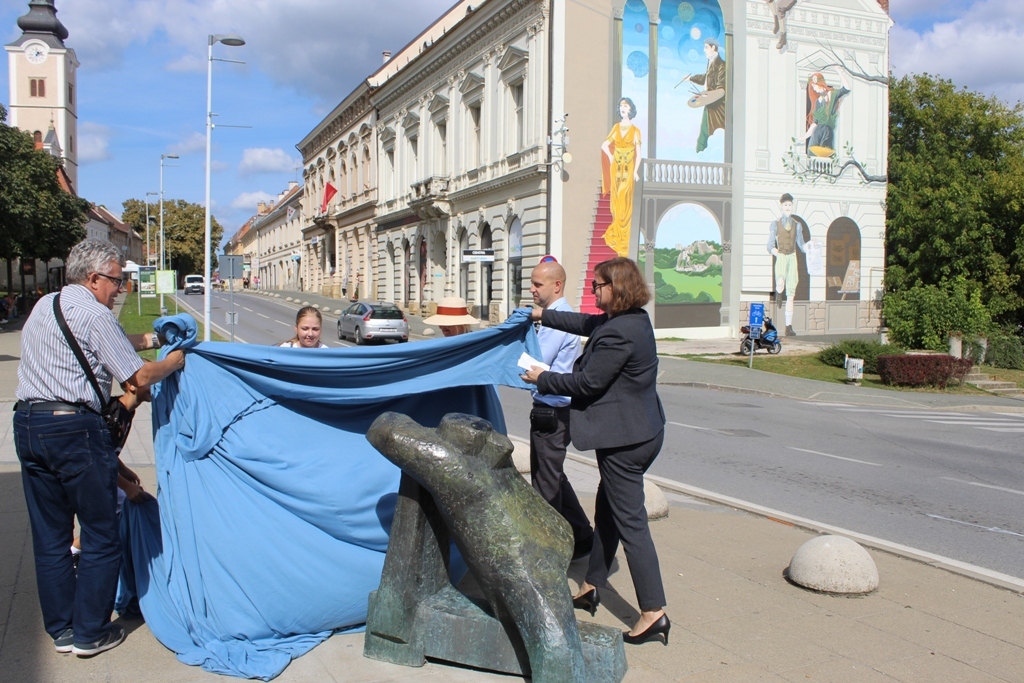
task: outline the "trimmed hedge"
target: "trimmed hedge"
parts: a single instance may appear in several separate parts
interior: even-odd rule
[[[883,300],[883,317],[889,329],[890,339],[906,348],[948,351],[948,337],[955,332],[967,337],[987,334],[991,326],[991,318],[982,300],[979,287],[958,277],[946,284],[945,288],[918,285],[906,290],[886,293]]]
[[[827,365],[840,368],[844,367],[846,355],[855,358],[860,358],[864,360],[864,372],[871,374],[877,374],[877,357],[885,355],[895,355],[903,353],[903,349],[897,345],[889,344],[883,344],[874,340],[843,340],[821,350],[818,354],[819,360]]]
[[[957,380],[961,385],[974,364],[970,359],[959,359],[945,354],[906,354],[891,356],[881,356],[877,358],[879,374],[883,383],[900,386],[936,386],[941,389],[946,388],[950,381]]]

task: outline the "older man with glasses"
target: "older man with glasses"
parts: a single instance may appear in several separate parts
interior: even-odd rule
[[[125,283],[123,253],[108,241],[89,239],[74,246],[66,262],[67,285],[58,293],[47,295],[37,302],[23,329],[14,421],[14,435],[32,531],[38,593],[46,631],[53,638],[56,652],[90,656],[118,646],[125,638],[125,629],[110,623],[117,584],[121,549],[116,512],[118,461],[102,411],[109,400],[113,380],[142,388],[154,384],[184,366],[184,353],[175,350],[160,362],[144,363],[134,351],[159,346],[156,334],[126,335],[112,311],[115,299]],[[82,551],[76,575],[70,550],[76,514],[81,526]],[[82,363],[61,327],[58,310],[82,355]],[[85,372],[86,363],[94,377]]]

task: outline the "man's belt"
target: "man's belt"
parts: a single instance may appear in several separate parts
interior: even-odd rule
[[[18,401],[14,406],[15,411],[26,411],[30,413],[42,413],[70,412],[74,413],[85,412],[93,412],[85,405],[60,402],[38,402]]]

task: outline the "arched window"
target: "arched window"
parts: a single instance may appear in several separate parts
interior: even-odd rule
[[[43,137],[41,131],[36,130],[33,134],[34,141],[37,145],[41,145],[43,141]]]

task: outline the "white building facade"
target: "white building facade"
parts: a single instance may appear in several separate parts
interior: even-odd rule
[[[259,279],[258,289],[299,291],[299,276],[301,264],[302,234],[302,202],[304,195],[304,187],[292,182],[289,189],[280,194],[271,210],[255,219],[252,229],[255,245],[252,263],[253,271]]]
[[[378,241],[377,296],[400,303],[412,310],[430,313],[443,296],[461,296],[480,317],[500,322],[518,303],[523,293],[523,257],[536,259],[546,251],[548,96],[547,2],[513,0],[473,6],[461,2],[368,80],[377,112],[378,202],[376,221]],[[466,251],[483,252],[464,259]]]
[[[304,168],[301,265],[303,290],[337,298],[359,296],[365,298],[375,296],[377,250],[374,220],[377,199],[376,136],[376,113],[370,101],[370,87],[364,81],[296,146],[302,155]]]

